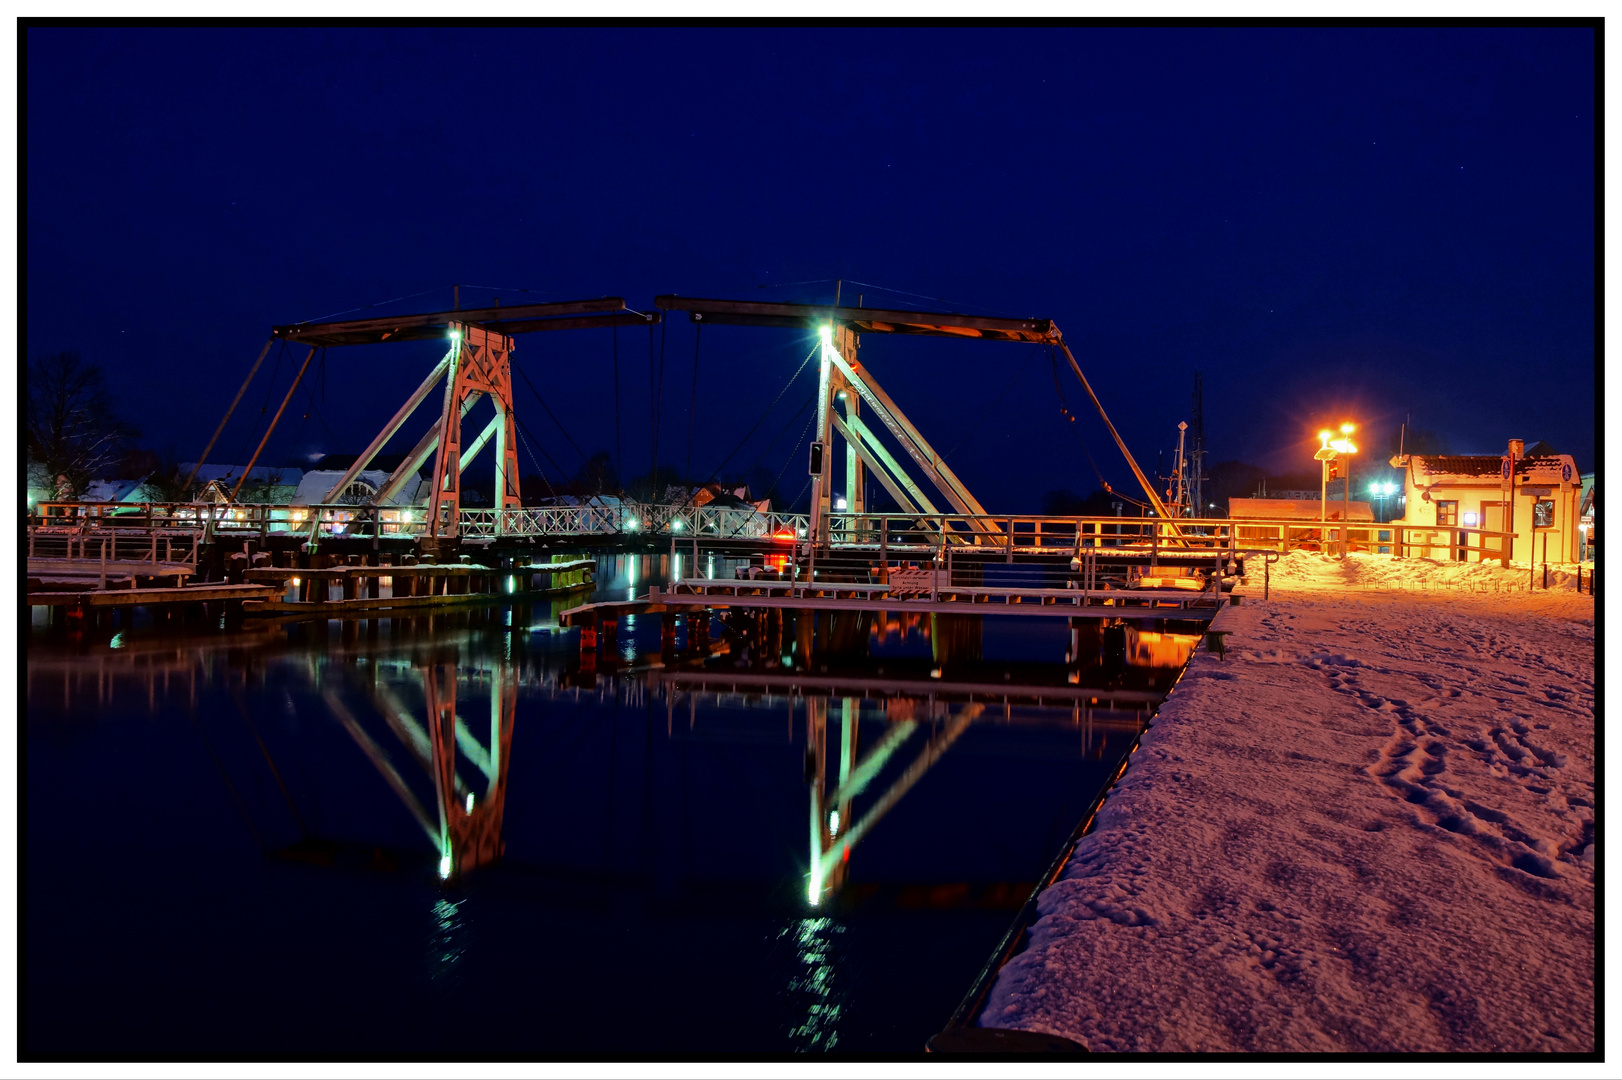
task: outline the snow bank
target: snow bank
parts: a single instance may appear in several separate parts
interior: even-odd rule
[[[1218,626],[1231,631],[1226,662],[1200,651],[1060,879],[1042,895],[1030,945],[1001,971],[980,1023],[1063,1034],[1096,1050],[1591,1051],[1594,1047],[1594,646],[1592,597],[1571,592],[1455,592],[1443,598],[1371,585],[1400,575],[1458,577],[1507,572],[1496,567],[1355,556],[1348,564],[1299,553],[1274,566],[1272,601],[1261,603],[1255,575],[1246,605],[1225,610]]]
[[[1542,567],[1514,561],[1508,569],[1495,562],[1484,563],[1412,558],[1397,559],[1387,555],[1352,553],[1344,560],[1315,552],[1293,551],[1281,557],[1268,571],[1272,581],[1308,585],[1332,586],[1345,590],[1376,590],[1499,593],[1576,591],[1577,583],[1576,564],[1549,564],[1547,591],[1543,587],[1544,577]],[[1263,576],[1259,564],[1246,566],[1250,581],[1259,581]],[[1588,587],[1589,570],[1583,569],[1584,590]]]

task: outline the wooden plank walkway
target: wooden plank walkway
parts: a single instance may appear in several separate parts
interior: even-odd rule
[[[124,607],[190,604],[219,601],[252,601],[272,595],[276,590],[264,585],[209,584],[179,587],[33,592],[26,594],[25,603],[31,607]]]
[[[372,565],[348,565],[315,569],[260,567],[243,572],[251,580],[274,584],[274,596],[243,604],[245,617],[308,617],[331,618],[379,616],[392,612],[428,613],[448,608],[539,600],[576,593],[593,586],[588,572],[595,567],[595,560],[581,559],[504,568],[465,563],[421,563],[408,566]],[[308,599],[289,600],[284,595],[294,581],[307,591]],[[379,591],[383,579],[387,577],[390,596],[361,596],[362,590]],[[330,585],[342,582],[346,596],[330,598]],[[535,578],[545,576],[547,585],[534,587]]]
[[[1154,589],[1106,591],[1041,590],[1028,601],[1019,599],[1007,602],[1008,590],[983,590],[955,587],[940,592],[955,599],[904,599],[897,597],[839,596],[852,588],[845,583],[828,583],[790,595],[782,592],[777,583],[725,582],[742,587],[762,586],[754,595],[678,593],[651,586],[646,599],[588,604],[559,613],[560,626],[592,625],[599,621],[639,614],[684,611],[692,609],[773,608],[796,610],[991,615],[1008,616],[1109,618],[1136,621],[1171,619],[1209,620],[1227,599],[1220,593]]]
[[[31,558],[26,561],[26,577],[30,583],[37,582],[43,586],[62,585],[70,587],[92,582],[98,585],[104,580],[110,585],[116,582],[132,586],[141,578],[176,578],[176,585],[197,572],[190,563],[154,562],[147,560],[109,560],[104,563],[97,559]]]

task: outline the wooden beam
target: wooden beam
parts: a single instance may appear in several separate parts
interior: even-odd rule
[[[422,339],[442,336],[442,328],[452,323],[502,324],[544,321],[554,317],[626,311],[624,300],[618,296],[588,300],[401,315],[366,319],[296,324],[273,327],[271,336],[283,340],[328,345],[368,344],[385,341]],[[632,314],[634,322],[647,323],[645,318]],[[496,330],[509,335],[513,330]],[[579,328],[559,326],[546,328]]]
[[[1020,341],[1055,341],[1059,335],[1049,319],[1012,319],[933,312],[911,312],[894,310],[704,299],[669,295],[654,298],[656,308],[689,312],[691,321],[801,329],[810,329],[833,322],[844,324],[861,333],[905,333]]]
[[[183,497],[190,491],[191,485],[200,470],[207,462],[207,457],[258,370],[274,342],[274,338],[270,338],[266,343],[225,414],[192,470],[181,486],[180,491]]]
[[[270,423],[244,470],[230,494],[228,501],[234,503],[240,490],[251,474],[252,470],[287,406],[291,400],[318,349],[312,345],[303,364],[294,379],[284,399]]]

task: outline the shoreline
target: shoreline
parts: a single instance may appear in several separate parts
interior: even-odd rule
[[[1042,894],[1028,945],[998,973],[979,1023],[1059,1035],[1098,1051],[1592,1051],[1594,1047],[1594,603],[1570,590],[1512,594],[1466,592],[1443,599],[1401,586],[1456,571],[1449,565],[1365,555],[1345,562],[1297,552],[1273,568],[1271,601],[1262,602],[1253,576],[1244,605],[1224,610],[1213,628],[1229,631],[1226,660],[1200,650],[1056,883]]]

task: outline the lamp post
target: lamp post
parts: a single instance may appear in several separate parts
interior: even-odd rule
[[[1320,551],[1327,545],[1327,487],[1329,464],[1336,456],[1336,452],[1329,445],[1330,431],[1324,430],[1319,433],[1321,445],[1314,455],[1315,459],[1321,462],[1322,469],[1321,492],[1320,531],[1319,537]]]
[[[1349,540],[1349,531],[1346,527],[1349,515],[1350,455],[1357,453],[1357,448],[1350,438],[1351,433],[1356,430],[1355,425],[1348,422],[1340,426],[1341,438],[1331,439],[1332,432],[1327,429],[1319,432],[1321,445],[1314,457],[1322,463],[1320,541],[1321,550],[1327,540],[1327,486],[1330,464],[1338,461],[1343,454],[1347,456],[1345,475],[1345,494],[1340,532],[1342,559],[1347,555]]]
[[[1370,492],[1379,499],[1380,508],[1379,512],[1380,516],[1379,520],[1383,523],[1390,520],[1386,517],[1387,509],[1387,498],[1395,492],[1395,483],[1387,482],[1376,482],[1370,486]]]

